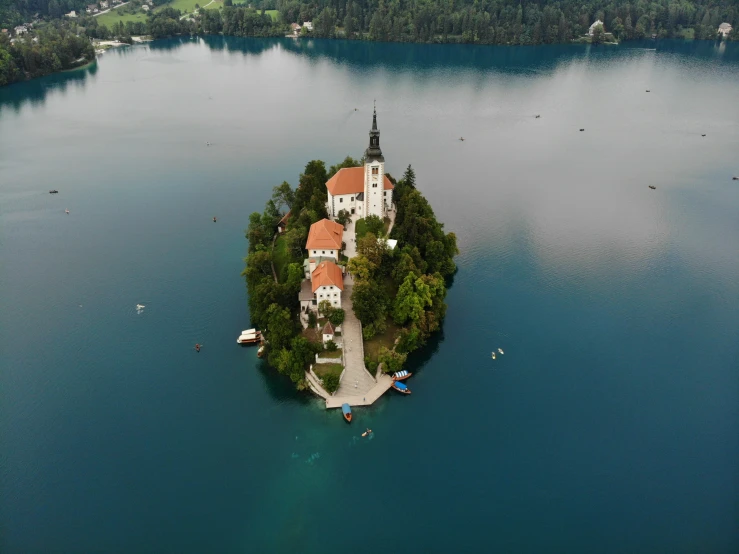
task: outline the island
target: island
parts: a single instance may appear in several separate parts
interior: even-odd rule
[[[445,232],[428,201],[417,188],[414,169],[409,165],[399,181],[386,172],[375,108],[367,148],[361,161],[349,157],[327,170],[324,161],[309,161],[295,190],[286,181],[275,187],[263,213],[251,213],[246,237],[250,245],[243,273],[247,286],[252,324],[264,332],[267,362],[292,381],[300,391],[309,389],[326,400],[327,408],[370,404],[395,385],[409,354],[424,345],[440,328],[446,312],[445,295],[456,268],[453,258],[458,252],[456,235]]]

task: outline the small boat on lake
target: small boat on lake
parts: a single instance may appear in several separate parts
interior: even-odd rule
[[[362,437],[365,437],[373,433],[371,429],[367,428],[365,432],[362,433]]]
[[[586,130],[583,128],[578,129],[582,132]]]
[[[50,194],[58,194],[58,190],[54,189],[49,191]]]
[[[656,188],[656,186],[650,185],[649,184],[649,188],[653,190],[657,189]]]
[[[739,177],[735,176],[731,179],[736,181],[739,180]]]
[[[401,382],[397,381],[393,381],[392,388],[399,392],[403,394],[411,394],[411,392],[405,384]]]
[[[257,352],[257,356],[260,358],[262,358],[264,354],[265,349],[265,345],[261,345],[258,350]]]
[[[352,417],[351,408],[348,403],[344,403],[343,405],[342,403],[342,411],[344,419],[349,423],[352,421]]]
[[[498,348],[498,352],[501,354],[504,354],[504,350],[503,352],[502,348]]]
[[[262,342],[262,336],[261,332],[254,329],[242,331],[241,335],[238,337],[237,342],[238,344],[243,345],[256,344]]]
[[[408,378],[413,374],[405,370],[403,370],[395,373],[392,377],[393,381],[400,381],[404,380]]]

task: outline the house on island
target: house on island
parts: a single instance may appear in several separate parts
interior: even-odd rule
[[[303,26],[307,31],[311,31],[313,30],[313,26],[312,22],[304,22]]]
[[[323,219],[311,225],[309,232],[306,247],[309,257],[314,256],[329,257],[334,259],[334,261],[338,261],[340,252],[342,249],[343,235],[344,229],[342,225],[328,219]]]
[[[373,121],[369,145],[365,152],[365,162],[363,167],[341,168],[326,184],[328,196],[328,213],[331,218],[336,218],[341,210],[345,210],[350,214],[356,214],[360,219],[370,215],[375,215],[383,219],[392,207],[392,196],[393,184],[385,174],[385,161],[379,144],[380,132],[377,127],[376,109],[373,114]]]
[[[277,232],[281,234],[285,232],[287,223],[290,217],[290,212],[288,211],[280,220],[277,225]]]
[[[293,34],[298,35],[300,32],[301,28],[300,24],[296,23],[292,23],[290,26],[291,30],[292,30]]]
[[[718,34],[722,34],[722,37],[726,37],[731,33],[733,28],[731,24],[727,22],[726,22],[719,24],[718,30]]]
[[[322,331],[322,341],[324,345],[330,341],[334,341],[335,330],[331,323],[327,321]]]
[[[604,28],[603,23],[601,20],[596,20],[589,28],[588,35],[592,37],[594,33],[594,29],[598,26],[600,26]]]
[[[344,274],[342,268],[337,265],[342,248],[343,234],[344,230],[342,225],[327,219],[323,219],[311,225],[306,245],[308,257],[304,262],[304,273],[306,278],[302,283],[299,298],[302,314],[310,310],[315,311],[322,300],[330,300],[332,307],[341,308],[341,293],[344,289],[343,280]]]

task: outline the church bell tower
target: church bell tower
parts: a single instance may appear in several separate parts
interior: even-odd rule
[[[364,212],[365,216],[370,215],[376,215],[382,219],[385,214],[384,165],[384,158],[380,146],[380,132],[377,125],[376,105],[373,112],[373,120],[372,127],[369,134],[369,145],[365,152],[364,177],[364,193],[365,207]]]

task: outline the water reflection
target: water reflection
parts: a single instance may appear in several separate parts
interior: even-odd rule
[[[24,104],[40,105],[44,103],[48,95],[57,92],[65,93],[70,86],[81,88],[85,87],[88,76],[94,76],[98,70],[98,64],[95,62],[87,66],[77,69],[58,73],[21,83],[17,83],[4,87],[0,87],[0,112],[4,109],[12,109],[17,112]]]

